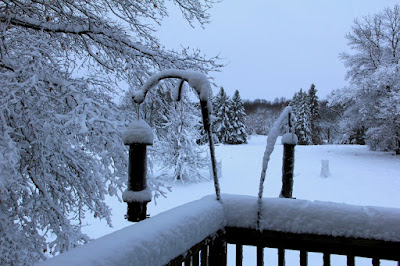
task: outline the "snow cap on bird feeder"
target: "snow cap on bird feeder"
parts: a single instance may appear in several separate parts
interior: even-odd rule
[[[152,145],[153,143],[153,133],[151,128],[148,124],[148,123],[143,120],[135,120],[137,121],[133,121],[123,133],[122,135],[123,141],[125,145],[135,144],[139,144]]]
[[[284,146],[285,144],[292,145],[297,145],[298,141],[298,136],[297,138],[296,134],[292,133],[287,133],[283,135],[281,139],[281,142]]]

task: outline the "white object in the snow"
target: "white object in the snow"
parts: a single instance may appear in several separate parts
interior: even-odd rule
[[[145,188],[145,189],[141,191],[137,191],[125,190],[122,195],[122,198],[124,202],[147,202],[151,201],[152,197],[152,192],[150,188],[148,187]]]
[[[320,176],[324,178],[326,178],[330,176],[331,174],[329,168],[329,160],[321,160],[321,171]]]
[[[153,143],[153,133],[149,125],[143,120],[135,120],[137,121],[133,121],[123,133],[122,135],[123,141],[125,145],[134,144],[141,144],[152,145]]]
[[[298,141],[298,138],[296,134],[292,133],[287,133],[282,136],[281,141],[282,144],[297,145]]]

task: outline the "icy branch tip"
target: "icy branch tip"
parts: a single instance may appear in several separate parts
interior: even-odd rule
[[[153,143],[153,133],[149,125],[143,120],[139,120],[132,122],[128,127],[123,133],[122,135],[123,141],[125,145],[134,144],[141,144],[152,145]]]
[[[297,145],[298,141],[298,138],[296,134],[292,133],[287,133],[282,136],[281,141],[282,144]]]
[[[142,103],[146,95],[149,90],[157,85],[162,79],[173,78],[180,79],[189,83],[192,88],[195,89],[199,96],[200,100],[204,101],[208,101],[209,95],[209,91],[211,90],[211,86],[207,76],[201,73],[193,71],[188,70],[168,69],[170,70],[165,70],[151,76],[143,86],[141,90],[134,92],[132,96],[133,100],[137,103]]]

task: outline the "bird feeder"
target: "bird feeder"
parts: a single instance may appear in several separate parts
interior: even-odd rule
[[[282,177],[282,187],[280,195],[281,198],[292,198],[293,184],[294,159],[294,155],[295,147],[298,141],[297,136],[293,133],[287,133],[283,135],[281,140],[284,147],[283,150],[283,154]]]
[[[124,202],[127,202],[127,213],[126,217],[128,221],[137,222],[146,219],[147,215],[147,203],[151,201],[152,195],[151,191],[147,186],[147,146],[153,144],[153,134],[149,125],[143,120],[136,120],[123,133],[123,140],[125,145],[129,145],[129,157],[128,180],[128,187],[122,196]]]

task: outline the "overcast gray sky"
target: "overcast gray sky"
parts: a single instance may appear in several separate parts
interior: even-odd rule
[[[388,0],[238,0],[226,0],[215,5],[211,11],[212,22],[203,29],[199,26],[193,29],[183,20],[177,9],[171,9],[170,17],[165,20],[158,33],[158,37],[167,48],[177,48],[182,45],[201,49],[208,57],[219,54],[229,63],[221,72],[214,75],[219,86],[223,86],[229,95],[233,95],[234,90],[238,89],[243,99],[253,99],[260,98],[270,100],[282,96],[290,99],[299,88],[308,89],[313,82],[316,86],[320,98],[325,98],[333,89],[340,88],[346,85],[345,76],[346,70],[337,55],[347,49],[345,35],[349,30],[354,19],[379,12],[387,7],[392,7],[400,1]]]

